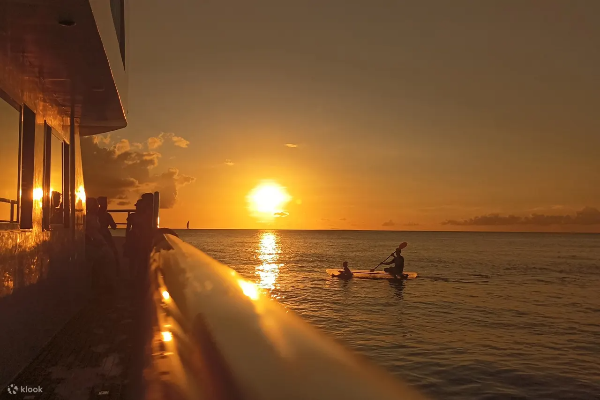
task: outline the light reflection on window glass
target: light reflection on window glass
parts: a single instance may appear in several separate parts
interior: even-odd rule
[[[57,133],[53,130],[51,137],[51,147],[50,170],[50,189],[51,221],[52,224],[59,224],[63,222],[63,217],[62,210],[63,206],[62,202],[63,186],[63,141],[57,137]]]
[[[16,205],[18,190],[18,160],[19,138],[19,128],[20,112],[18,111],[5,101],[0,98],[0,183],[0,222],[16,222],[17,218],[17,212]]]

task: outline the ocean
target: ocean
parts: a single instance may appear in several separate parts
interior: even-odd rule
[[[600,399],[600,235],[582,234],[414,232],[333,231],[177,230],[181,238],[255,282],[273,297],[307,321],[434,399],[490,399],[494,398],[531,399]],[[372,269],[405,240],[409,245],[403,252],[407,271],[419,272],[418,279],[398,283],[378,280],[359,280],[343,281],[328,277],[324,269],[338,267],[347,260],[351,269]]]

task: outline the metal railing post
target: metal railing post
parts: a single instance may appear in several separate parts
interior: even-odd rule
[[[158,191],[157,191],[153,193],[153,214],[152,227],[156,230],[159,226],[159,216],[160,200],[160,196]]]

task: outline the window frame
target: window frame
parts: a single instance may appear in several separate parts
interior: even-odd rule
[[[44,121],[44,147],[43,170],[43,192],[44,194],[42,206],[42,230],[58,230],[70,227],[69,219],[66,215],[69,211],[67,207],[70,201],[65,201],[65,196],[69,196],[68,179],[71,172],[66,170],[71,160],[65,160],[70,156],[64,153],[69,150],[70,144],[62,133]],[[53,137],[60,141],[61,151],[61,178],[62,186],[61,190],[62,200],[62,221],[53,223],[51,214],[52,208],[52,201],[50,192],[52,168],[52,143]]]
[[[25,105],[21,106],[21,136],[20,140],[21,144],[20,159],[20,185],[19,189],[20,195],[20,221],[19,226],[21,230],[29,230],[33,229],[33,211],[34,199],[33,197],[35,185],[35,157],[36,115],[34,111]]]
[[[18,112],[18,138],[17,161],[17,183],[15,196],[15,200],[2,198],[9,201],[3,201],[3,203],[10,203],[10,220],[0,220],[0,230],[10,230],[19,229],[21,219],[20,214],[21,192],[21,160],[22,138],[23,114],[23,108],[20,104],[10,97],[7,93],[0,89],[0,101],[4,101],[8,105]]]

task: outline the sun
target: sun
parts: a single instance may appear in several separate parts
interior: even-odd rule
[[[249,209],[258,217],[270,219],[274,218],[276,214],[284,211],[283,209],[286,204],[291,200],[291,196],[287,192],[286,188],[272,181],[264,181],[257,186],[249,193],[247,197]]]

